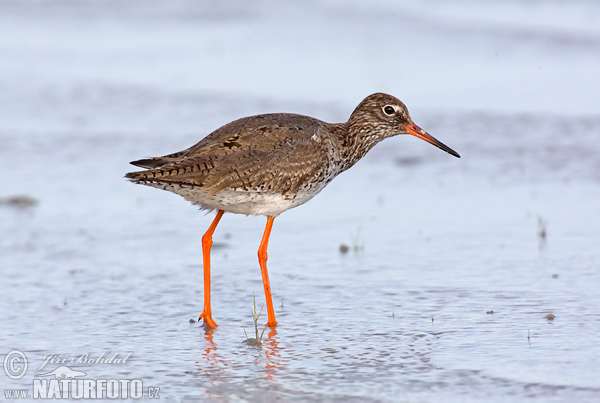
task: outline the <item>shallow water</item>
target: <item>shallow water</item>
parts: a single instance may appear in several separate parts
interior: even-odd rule
[[[57,354],[90,379],[141,379],[145,387],[160,387],[161,400],[362,400],[451,401],[488,400],[593,401],[599,399],[600,268],[600,148],[594,140],[600,132],[597,82],[587,84],[584,72],[598,64],[600,39],[593,28],[595,3],[579,3],[578,9],[515,2],[507,9],[463,3],[455,9],[397,4],[391,9],[362,9],[358,3],[343,9],[335,2],[275,7],[265,2],[254,8],[192,10],[189,2],[156,2],[115,12],[114,2],[100,1],[79,7],[66,0],[43,12],[33,3],[5,2],[0,20],[4,34],[0,40],[0,166],[5,173],[0,206],[0,271],[2,279],[0,354],[19,349],[30,362],[26,376],[14,381],[0,373],[0,389],[31,388],[33,380],[60,365],[56,362],[41,367],[47,354]],[[462,155],[460,161],[414,138],[400,137],[387,140],[310,202],[277,218],[269,246],[269,271],[279,327],[265,331],[261,349],[243,343],[254,331],[251,310],[255,294],[259,310],[264,299],[256,252],[266,219],[226,214],[215,233],[212,260],[213,315],[220,327],[208,332],[188,320],[200,315],[203,295],[200,239],[212,219],[175,195],[125,182],[129,160],[181,150],[233,118],[262,112],[293,111],[332,121],[343,121],[362,97],[378,89],[393,93],[406,100],[416,122]],[[422,66],[408,66],[402,53],[390,53],[386,44],[367,45],[401,31],[421,56]],[[107,350],[130,358],[121,364],[83,364],[70,361],[84,353],[97,357]],[[441,72],[429,69],[437,54],[460,52]],[[307,35],[282,31],[282,16],[294,12],[293,28]],[[298,52],[319,62],[304,69],[294,65]],[[258,60],[269,52],[283,60],[275,67]],[[26,195],[37,204],[8,202],[13,195]],[[349,68],[338,74],[328,51]],[[399,78],[390,81],[384,71],[397,65]],[[343,36],[314,41],[319,31]],[[550,94],[544,84],[563,77]],[[530,26],[524,21],[529,14],[540,16]],[[409,30],[396,27],[408,15]],[[503,18],[517,7],[518,19]],[[229,65],[246,60],[247,70]],[[503,54],[502,63],[494,62],[493,52]],[[282,80],[286,71],[296,79]],[[495,71],[497,80],[484,80]],[[575,66],[578,74],[564,75]],[[551,24],[560,15],[560,26]]]

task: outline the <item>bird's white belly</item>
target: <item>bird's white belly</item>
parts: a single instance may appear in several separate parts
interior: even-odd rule
[[[317,189],[314,188],[309,191],[301,191],[297,192],[292,195],[284,195],[279,193],[235,190],[225,190],[221,191],[216,194],[211,194],[205,190],[197,187],[178,184],[158,183],[157,182],[151,183],[146,182],[145,184],[154,187],[169,191],[177,194],[196,205],[208,210],[219,209],[232,213],[251,215],[261,215],[275,217],[287,210],[300,205],[306,202],[316,195],[323,188]]]

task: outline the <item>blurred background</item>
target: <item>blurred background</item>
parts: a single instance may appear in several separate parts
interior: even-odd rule
[[[31,371],[20,382],[1,377],[0,388],[30,387],[34,367],[47,353],[133,352],[134,360],[125,368],[110,366],[84,368],[89,376],[134,377],[164,388],[163,398],[395,400],[399,396],[416,400],[482,398],[592,401],[600,396],[597,356],[600,352],[599,248],[600,230],[600,4],[594,1],[322,1],[63,0],[0,0],[0,190],[0,273],[2,280],[0,354],[16,347],[27,354]],[[201,313],[202,300],[200,239],[212,219],[172,194],[128,183],[122,176],[133,168],[128,161],[183,150],[230,120],[259,113],[294,112],[333,122],[345,121],[362,98],[374,92],[386,92],[404,100],[417,124],[462,155],[460,161],[415,138],[399,137],[387,140],[310,202],[277,218],[269,249],[271,283],[280,326],[274,334],[265,334],[264,349],[246,347],[242,327],[253,331],[250,310],[253,294],[263,300],[256,252],[265,218],[226,215],[215,234],[213,282],[214,316],[220,327],[212,334],[187,321]]]

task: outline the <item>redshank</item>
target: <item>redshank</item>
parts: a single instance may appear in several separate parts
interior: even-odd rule
[[[442,143],[413,123],[405,105],[395,97],[381,93],[375,93],[365,98],[355,109],[347,122],[332,124],[307,116],[286,113],[266,114],[242,118],[219,128],[188,149],[164,156],[134,161],[130,163],[148,170],[125,174],[131,181],[173,192],[203,209],[217,211],[216,217],[202,239],[204,274],[204,309],[198,320],[203,319],[205,325],[214,329],[217,325],[212,317],[210,293],[210,253],[213,233],[224,212],[252,215],[262,215],[267,217],[266,227],[258,251],[258,259],[262,275],[268,314],[267,326],[277,326],[266,264],[268,242],[275,217],[287,210],[305,203],[317,194],[335,177],[355,164],[375,145],[386,138],[401,134],[410,134],[426,141],[456,157],[460,157],[458,153]]]

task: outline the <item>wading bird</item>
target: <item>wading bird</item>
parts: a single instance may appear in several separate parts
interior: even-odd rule
[[[287,210],[299,206],[312,198],[339,174],[352,166],[374,146],[385,138],[403,134],[410,134],[426,141],[456,157],[461,156],[413,123],[405,105],[395,97],[381,93],[375,93],[365,98],[355,109],[347,122],[332,124],[307,116],[284,113],[266,114],[242,118],[219,128],[188,149],[160,157],[138,160],[130,163],[148,170],[129,173],[125,176],[133,182],[166,190],[180,195],[202,209],[217,210],[216,217],[202,238],[204,277],[204,309],[198,320],[204,319],[204,324],[212,328],[218,326],[212,318],[210,292],[210,253],[213,233],[224,212],[252,215],[263,215],[267,217],[267,223],[258,251],[258,259],[262,274],[268,313],[268,326],[275,326],[276,322],[266,264],[268,242],[275,217]]]

